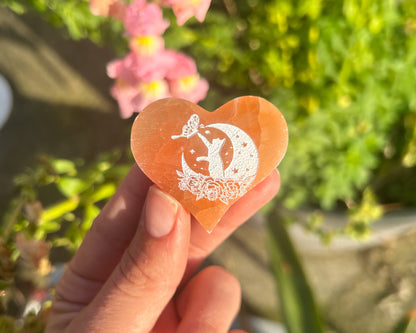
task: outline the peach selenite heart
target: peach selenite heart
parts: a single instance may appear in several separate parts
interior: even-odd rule
[[[264,179],[279,163],[285,154],[288,143],[288,132],[286,123],[282,115],[276,107],[264,99],[251,96],[244,96],[232,100],[213,112],[208,112],[194,103],[175,98],[162,99],[149,105],[138,115],[133,125],[131,137],[131,146],[134,157],[139,166],[148,177],[164,191],[178,200],[199,222],[208,232],[212,231],[220,219],[231,205],[249,190]]]

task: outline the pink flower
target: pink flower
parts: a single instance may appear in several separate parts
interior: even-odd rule
[[[146,106],[155,101],[162,98],[170,97],[169,87],[167,81],[162,79],[160,80],[156,80],[149,82],[144,82],[140,84],[140,92],[135,98],[133,102],[135,103],[138,113],[146,107]]]
[[[204,79],[200,78],[199,75],[194,75],[190,76],[186,76],[179,79],[170,81],[169,84],[172,96],[185,99],[192,102],[196,103],[204,99],[206,96],[209,86],[208,82]]]
[[[123,20],[126,7],[125,1],[121,0],[90,0],[90,10],[94,15],[109,16],[113,17],[119,20]]]
[[[110,78],[119,78],[131,85],[135,85],[143,81],[148,82],[164,78],[169,70],[172,68],[174,60],[167,51],[161,51],[152,56],[144,57],[139,56],[133,52],[131,52],[123,59],[110,62],[107,67],[107,73]]]
[[[190,57],[182,53],[177,52],[173,51],[166,51],[167,55],[171,58],[172,65],[166,75],[169,80],[175,80],[183,77],[197,74],[197,69],[195,61]]]
[[[121,118],[126,119],[130,117],[133,113],[138,111],[134,102],[134,100],[138,94],[138,90],[137,86],[130,85],[121,79],[118,79],[112,87],[110,91],[112,96],[117,100],[119,108]]]
[[[111,78],[115,79],[120,78],[129,85],[133,85],[137,83],[137,79],[132,70],[137,62],[137,57],[134,53],[130,53],[122,59],[118,59],[111,62],[107,64],[107,75]]]
[[[131,117],[134,112],[139,112],[144,109],[147,105],[156,100],[170,96],[169,87],[166,81],[162,79],[146,82],[142,82],[136,85],[129,85],[121,79],[118,79],[111,89],[111,93],[118,103],[121,117],[125,119]]]
[[[109,16],[110,16],[120,21],[122,21],[124,20],[125,12],[127,6],[125,2],[122,0],[117,1],[117,0],[110,6],[109,12]]]
[[[199,22],[203,22],[210,5],[211,0],[160,0],[159,3],[164,6],[171,7],[176,15],[178,25],[183,25],[187,20],[194,15]]]
[[[154,55],[158,52],[162,51],[164,48],[164,41],[162,37],[158,36],[140,36],[136,37],[132,37],[129,42],[130,49],[137,55],[141,57],[149,57]]]
[[[90,4],[90,10],[92,14],[97,15],[104,16],[108,16],[109,14],[110,7],[114,0],[90,0],[89,6]]]
[[[169,25],[169,22],[163,19],[162,11],[161,11],[160,7],[154,4],[148,4],[143,0],[135,0],[134,2],[127,6],[125,13],[124,19],[124,23],[126,30],[130,36],[146,36],[161,35],[166,29]]]
[[[173,51],[166,51],[172,59],[172,65],[166,75],[168,80],[172,96],[186,99],[192,102],[196,103],[205,98],[207,92],[209,87],[208,82],[205,80],[200,78],[197,72],[197,68],[194,60],[188,56],[184,54]]]

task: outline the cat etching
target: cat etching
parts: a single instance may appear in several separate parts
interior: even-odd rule
[[[213,139],[211,144],[202,134],[198,133],[199,138],[203,141],[208,150],[207,156],[201,156],[197,158],[197,162],[203,161],[207,161],[209,164],[208,169],[209,173],[212,178],[224,178],[224,171],[223,162],[220,153],[223,146],[225,142],[225,139]]]

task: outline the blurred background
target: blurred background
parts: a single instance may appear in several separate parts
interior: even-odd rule
[[[231,271],[242,282],[243,304],[235,325],[250,332],[291,332],[384,333],[415,332],[416,296],[416,2],[412,0],[214,0],[202,24],[193,19],[178,27],[170,10],[163,11],[171,23],[164,36],[166,47],[184,52],[195,59],[199,72],[210,84],[208,95],[200,104],[208,110],[214,110],[232,98],[243,95],[259,95],[274,103],[285,116],[289,127],[289,149],[279,168],[283,185],[277,197],[213,253],[206,263],[220,265]],[[0,0],[0,332],[42,332],[53,289],[66,263],[78,247],[93,220],[133,163],[129,148],[129,134],[133,119],[120,119],[117,104],[108,93],[113,82],[106,74],[106,63],[127,53],[128,46],[120,22],[107,17],[93,16],[85,0]]]

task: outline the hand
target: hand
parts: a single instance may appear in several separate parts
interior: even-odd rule
[[[175,199],[165,194],[150,182],[138,167],[134,166],[121,184],[117,192],[100,213],[56,288],[56,292],[48,322],[46,333],[63,332],[87,332],[112,333],[149,332],[218,333],[227,332],[240,306],[240,287],[238,282],[231,274],[216,266],[209,267],[192,276],[200,263],[225,239],[239,226],[275,195],[280,185],[279,174],[275,171],[238,201],[229,209],[212,233],[208,234]],[[234,329],[233,333],[241,332]]]

